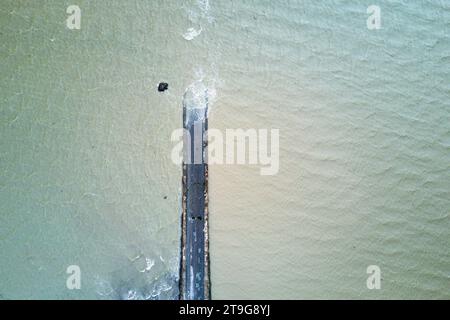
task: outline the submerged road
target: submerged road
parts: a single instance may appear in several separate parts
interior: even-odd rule
[[[207,97],[207,92],[199,92],[204,95],[203,99],[198,99],[198,92],[187,92],[183,100],[183,114],[184,142],[183,146],[184,154],[183,160],[182,217],[181,259],[180,274],[180,299],[187,300],[203,300],[210,299],[209,245],[208,240],[208,169],[205,150],[207,143],[207,110],[208,106]]]

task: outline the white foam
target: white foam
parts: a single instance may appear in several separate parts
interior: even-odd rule
[[[198,30],[192,27],[191,27],[187,29],[187,30],[183,35],[183,37],[184,39],[189,41],[192,40],[201,34],[202,30],[202,27]]]

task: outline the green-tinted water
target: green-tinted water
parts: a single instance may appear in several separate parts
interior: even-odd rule
[[[258,166],[210,166],[210,194],[212,298],[450,298],[450,220],[450,74],[450,4],[446,1],[377,2],[381,9],[381,30],[369,30],[366,25],[368,2],[326,1],[190,1],[180,6],[180,1],[76,1],[81,9],[81,30],[68,30],[66,9],[72,1],[33,1],[4,1],[0,9],[0,278],[1,298],[126,298],[135,293],[138,298],[169,298],[176,294],[179,236],[181,169],[171,162],[171,132],[181,126],[181,101],[185,88],[195,81],[203,81],[211,94],[210,128],[280,128],[280,171],[275,176],[260,176]],[[82,290],[66,289],[66,267],[79,264],[82,274]],[[366,267],[375,264],[382,270],[381,290],[366,289]],[[156,87],[161,80],[169,83],[169,91],[158,94]]]

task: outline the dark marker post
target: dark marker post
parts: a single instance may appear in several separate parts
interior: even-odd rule
[[[209,245],[208,238],[208,172],[206,148],[207,144],[207,129],[208,123],[207,116],[208,106],[207,89],[201,84],[200,86],[191,86],[186,92],[183,99],[183,117],[184,137],[183,147],[184,155],[183,160],[182,197],[181,257],[180,278],[180,300],[205,300],[210,299]]]

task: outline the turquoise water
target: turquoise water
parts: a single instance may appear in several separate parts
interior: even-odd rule
[[[450,2],[444,1],[376,2],[381,10],[381,30],[369,30],[366,25],[368,1],[320,1],[188,1],[181,5],[179,1],[76,1],[81,9],[81,30],[68,30],[65,24],[66,10],[72,1],[5,1],[0,10],[0,98],[0,298],[90,298],[94,299],[139,298],[172,298],[176,293],[178,260],[181,177],[181,168],[171,162],[171,132],[182,125],[181,102],[185,89],[194,82],[202,82],[211,94],[209,128],[275,128],[280,130],[280,171],[274,176],[260,176],[258,166],[216,165],[210,167],[210,222],[212,298],[389,298],[450,298],[450,223],[449,219],[450,197]],[[66,289],[67,266],[76,264],[82,269],[82,290]],[[382,273],[381,290],[367,290],[367,266],[378,265]],[[161,94],[155,89],[160,81],[169,82],[169,90]]]

